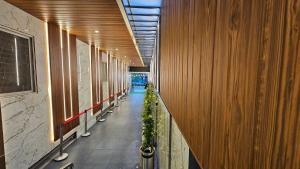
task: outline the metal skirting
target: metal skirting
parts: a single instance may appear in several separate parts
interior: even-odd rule
[[[51,160],[52,162],[52,157],[55,157],[59,151],[59,145],[57,146],[47,154],[40,159],[40,160],[35,163],[30,167],[28,168],[31,169],[38,169],[43,167],[49,163]],[[70,145],[74,142],[76,141],[77,137],[77,132],[76,132],[64,140],[64,148],[65,148]]]

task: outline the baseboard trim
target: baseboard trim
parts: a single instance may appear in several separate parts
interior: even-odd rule
[[[52,161],[52,158],[56,156],[57,154],[58,156],[59,150],[59,145],[57,146],[44,156],[38,161],[35,163],[30,167],[27,169],[39,169],[44,167]],[[75,133],[71,135],[67,138],[64,141],[64,149],[66,148],[77,140],[77,132],[75,132]]]

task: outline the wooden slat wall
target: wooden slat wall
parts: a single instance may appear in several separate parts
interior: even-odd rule
[[[300,169],[300,50],[300,35],[299,31],[300,1],[294,0],[252,0],[164,0],[161,19],[161,44],[160,77],[161,96],[175,119],[188,143],[203,169]]]
[[[72,93],[73,113],[79,112],[79,103],[78,86],[78,74],[74,72],[77,72],[77,59],[76,36],[71,34],[69,35],[70,43],[70,49],[71,69],[71,77],[72,89]],[[73,125],[79,124],[79,121],[75,122],[75,124]]]
[[[103,90],[102,85],[103,81],[103,77],[101,77],[101,71],[102,53],[103,51],[102,51],[97,48],[95,50],[95,46],[93,44],[91,47],[91,62],[92,66],[91,70],[92,74],[92,91],[93,105],[95,105],[101,103],[99,106],[93,109],[93,114],[95,114],[100,110],[103,108],[103,103],[101,102],[103,99]],[[96,73],[97,69],[97,65],[99,70],[99,72]],[[98,75],[98,79],[97,77]]]
[[[62,33],[62,44],[63,50],[62,48],[63,64],[63,68],[64,82],[65,98],[66,110],[65,115],[66,113],[66,118],[70,118],[72,115],[71,109],[70,86],[71,88],[70,84],[69,67],[69,59],[68,42],[68,35],[67,31],[63,30]]]
[[[122,78],[121,75],[122,77],[121,70],[121,61],[119,60],[117,60],[117,80],[118,80],[117,84],[117,88],[118,96],[120,96],[122,94],[121,89],[121,82]]]
[[[111,97],[114,93],[114,89],[113,78],[113,74],[112,70],[113,72],[112,62],[112,58],[110,53],[108,53],[108,80],[109,90],[109,94],[110,100],[109,98],[110,104],[114,99]]]
[[[102,66],[101,68],[102,64],[102,59],[105,51],[100,50],[99,53],[100,54],[99,59],[100,59],[99,62],[100,76],[99,87],[100,93],[99,91],[100,97],[99,95],[100,101],[107,98],[104,98],[103,97],[103,85],[104,79],[103,81],[103,76],[101,76],[102,74]],[[101,111],[103,107],[103,102],[101,102],[101,103],[100,107]]]
[[[91,65],[92,81],[92,93],[93,105],[99,104],[97,99],[99,96],[98,89],[99,91],[99,84],[100,82],[98,78],[98,81],[96,76],[100,76],[97,72],[96,74],[98,61],[97,59],[98,55],[98,49],[93,45],[91,45]],[[101,110],[102,105],[93,109],[93,114],[95,114],[100,110]]]
[[[119,49],[115,51],[112,51],[114,55],[120,57],[129,56],[123,59],[126,60],[133,66],[143,66],[142,61],[139,56],[129,32],[127,28],[121,12],[116,0],[93,0],[91,1],[77,0],[11,0],[5,0],[15,6],[46,22],[55,23],[61,25],[63,29],[68,30],[78,38],[84,42],[94,44],[101,47],[104,50]]]
[[[122,71],[123,71],[122,75],[123,73],[123,90],[122,88],[123,93],[125,93],[126,87],[126,77],[127,79],[126,74],[126,66],[124,62],[122,67],[123,67]]]
[[[60,30],[58,25],[50,23],[48,23],[49,50],[50,62],[51,83],[52,97],[52,112],[53,116],[54,136],[54,140],[57,140],[59,137],[59,127],[64,121],[64,101],[63,88],[66,86],[63,86],[62,66],[62,62],[61,57],[62,56],[60,44]],[[73,110],[78,112],[78,87],[76,82],[72,86],[72,93],[74,102],[73,103]],[[68,124],[65,128],[64,133],[66,133],[74,128],[79,124],[79,120],[75,120]],[[71,46],[70,47],[70,51],[76,50],[76,38],[72,37],[70,42]],[[77,69],[76,53],[72,53],[71,56],[75,59],[72,63],[72,68],[73,70]],[[73,77],[77,75],[77,71],[73,72],[72,70],[71,76]],[[64,70],[64,76],[69,76]],[[70,106],[70,100],[65,104]],[[76,90],[77,92],[77,99],[76,96]],[[76,76],[76,81],[78,80]]]
[[[2,123],[2,119],[1,104],[0,106],[0,167],[1,169],[5,169],[6,168],[5,159],[4,143],[3,136],[3,130]]]
[[[117,94],[115,93],[117,90],[117,86],[115,81],[117,80],[116,75],[117,75],[116,64],[117,64],[116,62],[116,58],[111,56],[111,67],[112,81],[112,85],[111,83],[112,87],[112,95],[113,95]],[[115,99],[113,98],[112,98],[113,100]]]
[[[57,140],[59,136],[59,125],[63,122],[64,118],[63,94],[63,90],[62,85],[63,87],[62,78],[61,56],[60,41],[60,30],[58,26],[54,24],[48,24],[49,49],[50,64],[51,78],[52,101],[52,103],[53,123],[54,129],[54,139]]]

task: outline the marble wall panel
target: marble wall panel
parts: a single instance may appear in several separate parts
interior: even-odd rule
[[[35,43],[36,66],[37,72],[37,81],[38,93],[28,92],[5,94],[1,94],[0,99],[2,113],[4,142],[7,169],[27,168],[38,160],[44,155],[48,153],[54,145],[50,140],[49,121],[49,108],[48,81],[48,76],[46,50],[46,31],[44,22],[7,3],[7,2],[0,0],[0,24],[4,26],[30,35],[34,37]]]

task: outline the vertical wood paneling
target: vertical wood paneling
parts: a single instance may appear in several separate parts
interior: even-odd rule
[[[210,151],[210,127],[211,119],[210,112],[211,114],[212,84],[213,61],[213,56],[215,29],[216,5],[216,0],[200,0],[195,2],[195,7],[194,25],[193,30],[200,30],[194,34],[194,52],[196,60],[198,65],[193,65],[194,73],[198,80],[194,86],[199,88],[195,93],[193,99],[195,103],[194,110],[194,117],[196,117],[192,127],[196,129],[192,132],[197,136],[193,146],[196,147],[194,151],[195,154],[199,154],[200,161],[209,161]],[[203,168],[209,168],[208,162],[202,165]],[[197,22],[198,18],[202,18],[202,22]],[[199,96],[201,96],[201,101],[198,100]],[[203,8],[196,8],[199,6],[203,6]]]
[[[113,70],[112,57],[110,53],[108,53],[108,80],[109,84],[108,82],[109,88],[109,94],[110,100],[109,98],[110,103],[114,100],[114,99],[115,98],[111,97],[114,93],[114,89],[113,74]]]
[[[79,104],[78,87],[78,74],[76,73],[77,71],[77,55],[76,40],[76,36],[71,34],[69,35],[70,47],[70,57],[71,75],[71,81],[72,89],[71,87],[72,95],[72,106],[73,110],[72,114],[73,116],[80,111],[79,108]],[[73,123],[76,123],[72,125],[76,125],[79,124],[79,119],[78,119]]]
[[[100,80],[99,80],[101,77],[98,71],[99,71],[97,67],[99,62],[98,59],[98,52],[99,54],[97,47],[96,49],[94,45],[91,45],[91,64],[92,82],[92,99],[93,105],[99,104],[98,99],[100,93],[99,90]],[[93,114],[96,114],[100,109],[101,111],[101,106],[100,106],[93,108]]]
[[[100,96],[99,96],[101,103],[100,107],[99,107],[101,111],[103,107],[103,105],[102,100],[104,99],[103,96],[103,78],[105,77],[100,76],[103,74],[102,71],[103,70],[101,66],[103,66],[102,62],[103,54],[104,56],[104,51],[101,51],[100,49],[100,54],[99,59],[100,59],[99,63],[100,75],[99,81],[100,79],[99,84],[99,92]]]
[[[6,1],[40,19],[46,22],[56,23],[65,29],[65,28],[69,29],[70,33],[75,35],[82,41],[86,43],[97,43],[102,49],[109,50],[117,48],[120,50],[111,52],[118,57],[129,56],[125,59],[129,62],[130,61],[131,66],[143,66],[142,62],[131,36],[116,0],[95,0],[89,1],[79,0],[63,0],[65,1],[57,0],[6,0]],[[95,30],[97,30],[101,33],[95,35]]]
[[[272,167],[275,168],[276,167],[286,169],[296,169],[300,168],[300,133],[299,135],[300,127],[300,56],[300,42],[299,44],[300,34],[299,29],[300,23],[299,19],[300,13],[300,0],[288,0],[286,3],[287,6],[285,26],[283,50],[282,65],[281,77],[280,82],[280,91],[278,99],[279,103],[276,117],[275,130],[275,138],[273,147],[277,148],[273,151],[272,158]]]
[[[109,91],[109,96],[111,96],[111,66],[110,61],[111,63],[110,59],[110,55],[111,54],[107,53],[107,61],[108,73],[107,71],[108,75],[108,78],[107,76],[108,82],[108,86],[109,90],[108,93]]]
[[[57,140],[59,136],[59,125],[63,122],[64,118],[63,95],[62,71],[61,61],[61,57],[60,36],[60,31],[59,26],[58,26],[54,24],[48,24],[49,49],[50,64],[51,78],[52,100],[53,121],[54,131],[55,140]]]
[[[116,96],[114,95],[118,93],[115,92],[119,89],[117,89],[117,83],[118,83],[117,79],[118,81],[117,76],[117,62],[116,58],[111,56],[111,72],[112,78],[111,76],[112,84],[112,95]],[[114,97],[110,98],[112,99],[112,101],[116,98]]]
[[[56,141],[59,137],[59,126],[65,121],[64,114],[64,101],[63,88],[65,87],[63,84],[63,78],[62,74],[69,76],[62,68],[62,57],[60,42],[60,29],[58,25],[50,23],[48,23],[49,50],[50,66],[51,79],[52,103],[53,126],[54,128],[54,138]],[[79,120],[75,120],[66,126],[65,125],[64,133],[66,133],[74,128],[79,124]],[[78,105],[78,100],[76,103],[76,93],[73,93],[78,88],[76,84],[72,86],[72,96],[74,94],[73,100],[75,100],[73,108],[77,109]],[[77,80],[77,71],[73,72],[71,72],[71,77],[76,76],[76,82]],[[70,50],[76,50],[76,45],[72,44]],[[74,42],[75,38],[72,38],[73,43],[77,43]],[[63,46],[67,46],[64,41]],[[70,109],[70,101],[68,104]],[[77,64],[73,63],[75,67]],[[76,57],[74,61],[76,62]],[[66,91],[66,93],[68,92],[70,91]]]
[[[72,115],[71,109],[70,86],[70,78],[69,73],[70,75],[69,68],[69,59],[68,42],[68,35],[67,31],[63,30],[62,31],[62,49],[63,65],[64,87],[65,103],[66,111],[65,113],[66,119],[70,118]]]
[[[222,169],[300,169],[300,136],[299,132],[300,126],[300,74],[299,29],[300,4],[299,0],[268,0],[264,1],[256,0],[251,1],[243,0],[165,0],[162,7],[161,18],[160,92],[163,99],[168,109],[172,114],[202,168]]]
[[[117,60],[117,88],[118,96],[122,95],[121,94],[121,79],[122,81],[121,77],[122,79],[121,75],[122,77],[121,70],[121,61],[119,60]]]

